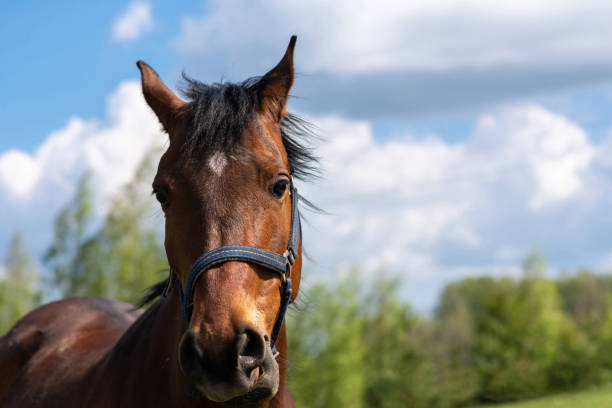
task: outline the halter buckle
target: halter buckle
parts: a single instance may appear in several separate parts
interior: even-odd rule
[[[286,269],[285,273],[282,277],[282,280],[284,284],[286,280],[286,279],[290,277],[291,275],[292,266],[293,266],[296,260],[295,254],[294,254],[293,250],[289,249],[287,249],[283,254],[286,260]]]
[[[286,259],[288,264],[291,266],[295,263],[296,259],[296,256],[291,248],[288,248],[283,254],[283,255]]]

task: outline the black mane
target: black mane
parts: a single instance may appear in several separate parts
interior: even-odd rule
[[[217,83],[208,85],[189,77],[183,73],[184,82],[182,92],[189,102],[187,109],[188,119],[188,135],[185,142],[185,148],[189,154],[196,154],[208,151],[219,150],[229,153],[238,143],[242,134],[250,123],[254,120],[259,103],[259,94],[263,85],[269,85],[270,79],[256,77],[248,79],[240,83]],[[309,179],[318,175],[318,161],[312,149],[308,144],[316,136],[313,126],[302,118],[292,114],[288,114],[281,120],[280,127],[283,143],[287,153],[292,175],[299,179]]]
[[[189,77],[183,73],[184,84],[181,91],[189,103],[186,109],[188,117],[188,135],[185,142],[185,149],[190,156],[218,150],[228,153],[239,143],[241,136],[249,124],[254,120],[259,103],[259,97],[261,86],[270,84],[268,79],[255,77],[239,83],[217,83],[208,85]],[[283,143],[288,156],[291,174],[298,179],[306,181],[319,176],[318,160],[309,144],[317,137],[314,126],[298,116],[289,113],[281,120],[280,129]],[[142,307],[161,296],[168,282],[167,279],[148,287],[137,306]],[[321,210],[300,195],[300,202],[316,211]]]

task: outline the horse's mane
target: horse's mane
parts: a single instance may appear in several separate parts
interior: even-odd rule
[[[229,154],[239,142],[241,136],[249,124],[253,122],[260,102],[259,97],[261,88],[270,84],[271,81],[278,81],[283,78],[252,77],[240,83],[217,83],[208,85],[189,77],[183,73],[183,80],[182,92],[189,102],[186,108],[188,119],[188,135],[185,142],[186,151],[192,155],[200,155],[207,152],[220,150]],[[318,160],[309,144],[316,135],[312,124],[293,114],[287,114],[281,122],[280,127],[283,143],[287,152],[292,174],[299,179],[307,179],[318,176]]]
[[[208,85],[189,77],[183,73],[182,93],[189,102],[185,110],[188,120],[187,136],[184,147],[187,154],[193,157],[201,156],[212,151],[221,151],[230,154],[239,142],[242,134],[254,119],[260,102],[259,97],[261,89],[272,81],[281,81],[283,77],[252,77],[240,83],[217,83]],[[285,115],[280,124],[281,137],[289,160],[291,173],[295,178],[306,181],[319,176],[318,160],[310,144],[317,136],[313,125],[296,115],[290,113]],[[137,305],[141,307],[153,301],[162,294],[167,284],[167,279],[149,287]],[[300,202],[317,211],[321,211],[301,195]]]

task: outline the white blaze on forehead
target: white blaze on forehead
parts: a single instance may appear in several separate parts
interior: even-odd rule
[[[223,152],[217,151],[211,155],[208,161],[208,166],[217,176],[221,175],[228,161],[226,156]]]

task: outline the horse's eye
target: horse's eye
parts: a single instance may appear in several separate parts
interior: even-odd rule
[[[161,204],[162,208],[167,208],[169,204],[169,200],[167,196],[162,192],[158,190],[155,190],[154,193],[155,197],[160,204]]]
[[[277,198],[282,198],[290,182],[286,179],[281,179],[276,182],[273,186],[272,190],[272,194]]]

